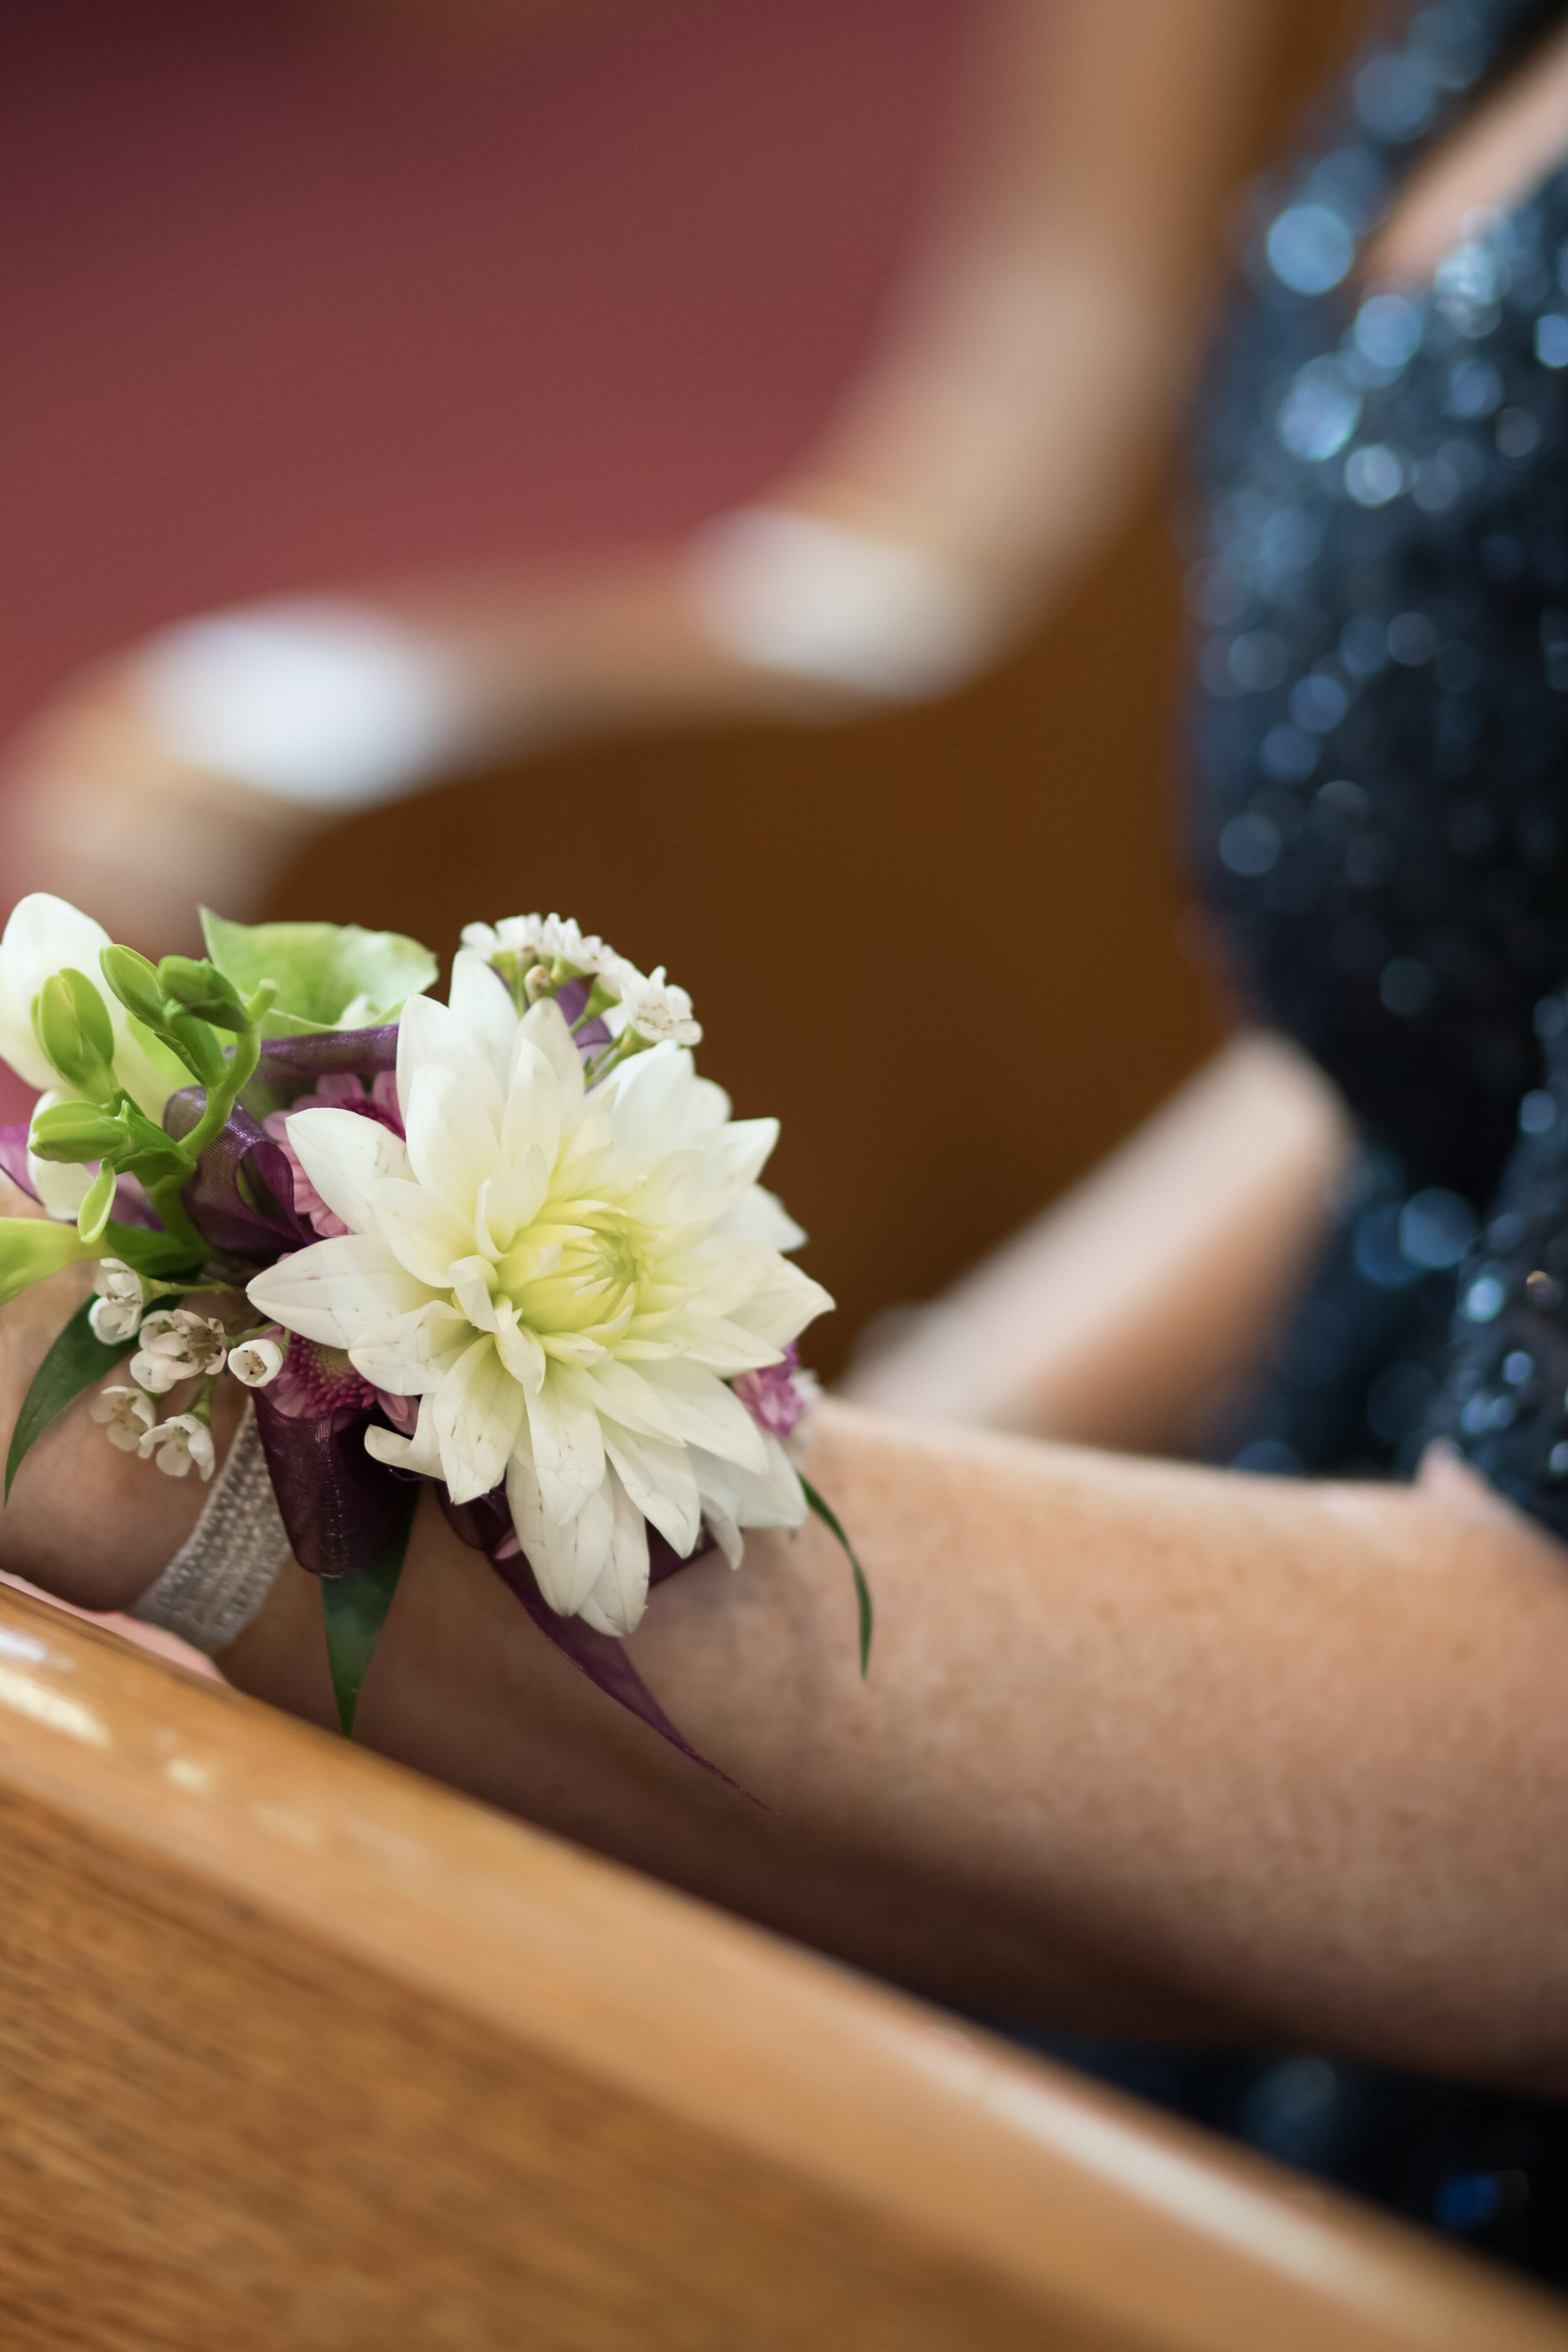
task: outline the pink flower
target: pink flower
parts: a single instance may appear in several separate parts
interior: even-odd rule
[[[290,1339],[281,1369],[268,1385],[268,1401],[290,1417],[313,1418],[331,1413],[342,1413],[346,1419],[380,1402],[380,1393],[353,1367],[344,1350],[294,1336]]]
[[[741,1374],[731,1382],[733,1391],[763,1433],[782,1441],[789,1437],[817,1392],[815,1377],[799,1367],[797,1348],[792,1340],[785,1349],[784,1362]]]
[[[326,1075],[320,1078],[315,1090],[296,1099],[287,1111],[273,1112],[262,1121],[266,1134],[279,1146],[289,1164],[293,1188],[293,1207],[323,1239],[342,1236],[350,1230],[325,1203],[310,1181],[287,1136],[287,1119],[296,1112],[319,1107],[345,1108],[372,1118],[401,1138],[405,1131],[397,1099],[395,1072],[378,1073],[368,1094],[360,1079],[351,1074]]]

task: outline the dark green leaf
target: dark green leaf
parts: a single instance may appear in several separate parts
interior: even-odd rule
[[[321,1579],[329,1664],[343,1736],[352,1737],[361,1689],[386,1619],[404,1565],[419,1489],[410,1484],[406,1509],[401,1524],[379,1560],[361,1574]]]
[[[158,1279],[178,1279],[188,1273],[194,1276],[201,1271],[189,1244],[174,1235],[141,1225],[123,1224],[111,1220],[106,1226],[97,1251],[78,1251],[77,1255],[113,1255],[142,1275]]]
[[[12,1434],[5,1471],[5,1498],[7,1502],[14,1479],[27,1451],[46,1429],[88,1388],[121,1360],[137,1344],[133,1336],[107,1345],[93,1335],[89,1318],[93,1300],[85,1300],[60,1330],[36,1374],[24,1401]]]
[[[874,1621],[872,1599],[868,1580],[846,1533],[835,1512],[811,1483],[801,1476],[800,1484],[809,1507],[839,1543],[850,1563],[858,1603],[861,1678],[868,1676]]]

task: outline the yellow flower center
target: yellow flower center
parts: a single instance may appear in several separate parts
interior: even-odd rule
[[[620,1326],[652,1304],[651,1242],[644,1225],[624,1212],[599,1202],[556,1206],[519,1236],[496,1268],[497,1286],[512,1303],[522,1324],[541,1334],[598,1333],[608,1326]]]

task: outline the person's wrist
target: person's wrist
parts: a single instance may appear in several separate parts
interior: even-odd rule
[[[17,1475],[0,1523],[0,1567],[55,1597],[96,1612],[123,1611],[154,1580],[192,1531],[207,1489],[195,1475],[180,1480],[149,1474],[149,1465],[107,1444],[103,1429],[91,1421],[81,1398],[36,1441]],[[89,1288],[90,1268],[68,1268],[31,1287],[0,1311],[0,1427],[6,1446],[34,1376],[62,1326]],[[212,1432],[218,1462],[226,1456],[244,1403],[237,1384],[225,1381],[215,1396]],[[0,1213],[9,1216],[41,1216],[37,1202],[0,1176]],[[168,1402],[176,1411],[184,1399],[173,1394]]]

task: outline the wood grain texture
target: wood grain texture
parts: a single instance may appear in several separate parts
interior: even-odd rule
[[[9,1592],[0,1591],[0,2340],[9,2352],[78,2346],[94,2352],[743,2352],[845,2346],[860,2352],[1267,2352],[1565,2351],[1568,2319],[1497,2277],[824,1963]]]

